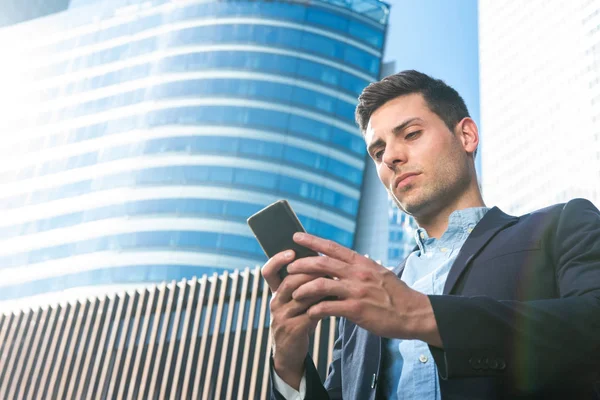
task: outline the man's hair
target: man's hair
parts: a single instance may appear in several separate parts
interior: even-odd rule
[[[372,114],[385,103],[400,96],[416,93],[420,93],[423,97],[430,110],[440,117],[453,133],[456,124],[466,117],[470,117],[468,110],[463,99],[457,91],[441,80],[435,79],[423,73],[413,70],[406,70],[384,78],[367,86],[358,98],[359,102],[355,112],[355,119],[364,135]]]

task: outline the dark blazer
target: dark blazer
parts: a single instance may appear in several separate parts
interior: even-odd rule
[[[442,399],[599,399],[595,384],[600,377],[600,211],[587,200],[577,199],[564,204],[555,205],[520,217],[509,216],[495,207],[488,212],[475,228],[463,246],[448,276],[443,295],[429,295],[443,343],[443,349],[430,346],[439,374]],[[382,339],[342,318],[327,379],[323,386],[310,357],[306,359],[307,399],[380,399],[377,382],[384,369],[382,357]],[[406,261],[395,270],[401,276]],[[280,394],[273,390],[273,398],[281,399]]]

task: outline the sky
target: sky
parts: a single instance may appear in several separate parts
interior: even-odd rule
[[[465,101],[472,117],[478,125],[482,136],[480,121],[479,89],[478,29],[477,0],[388,0],[391,9],[387,39],[383,61],[396,61],[396,71],[414,69],[443,80],[458,91]]]

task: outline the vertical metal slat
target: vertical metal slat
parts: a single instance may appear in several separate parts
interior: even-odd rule
[[[65,327],[61,328],[62,333],[59,335],[60,343],[58,351],[56,354],[55,364],[52,368],[52,372],[48,385],[47,398],[56,398],[54,394],[59,372],[63,374],[63,365],[65,349],[72,333],[72,326],[73,318],[77,316],[79,312],[81,304],[77,301],[74,306],[69,306],[69,310],[67,310],[67,314],[63,318],[67,320],[63,322]]]
[[[272,336],[270,330],[270,326],[269,328],[267,346],[266,350],[264,354],[264,364],[263,362],[264,367],[260,398],[262,400],[266,400],[268,392],[269,387],[270,363],[270,356],[272,345]]]
[[[7,363],[6,368],[2,367],[0,374],[0,398],[4,399],[9,389],[9,386],[14,378],[15,371],[14,364],[18,354],[20,354],[22,348],[23,336],[28,330],[30,322],[33,316],[33,310],[29,310],[26,315],[22,310],[19,325],[17,329],[15,337],[10,341],[12,342],[11,347],[10,356]],[[1,361],[0,364],[5,365]],[[6,353],[6,354],[8,358],[8,353]]]
[[[141,333],[135,360],[134,366],[132,371],[131,380],[127,396],[128,399],[133,399],[135,394],[136,388],[141,388],[138,384],[138,379],[141,379],[140,374],[141,372],[143,375],[142,363],[142,358],[144,353],[144,349],[146,345],[146,339],[148,332],[151,318],[158,296],[160,296],[160,288],[156,285],[153,289],[152,293],[149,297]],[[138,392],[138,398],[141,398],[139,391]]]
[[[2,336],[2,332],[3,332],[6,325],[5,324],[7,321],[9,317],[9,316],[5,314],[1,314],[0,317],[0,336]],[[1,348],[1,343],[3,342],[0,342],[0,346]]]
[[[14,313],[9,314],[11,315],[5,317],[3,320],[2,330],[0,332],[0,368],[4,369],[4,365],[1,360],[3,359],[3,355],[6,351],[7,343],[6,339],[14,321],[16,317]]]
[[[57,354],[56,350],[57,346],[65,340],[64,331],[68,317],[72,311],[71,304],[67,304],[63,306],[58,319],[57,327],[52,337],[51,343],[46,364],[44,370],[44,372],[40,386],[40,393],[42,398],[47,398],[47,386],[52,383],[48,381],[52,372],[55,368],[54,365],[57,360]]]
[[[321,335],[322,321],[320,320],[317,324],[314,335],[313,340],[313,345],[312,358],[316,369],[318,369],[319,363],[319,352],[321,339]]]
[[[102,398],[104,394],[105,382],[107,374],[110,372],[112,358],[114,351],[116,339],[123,316],[125,305],[130,299],[127,293],[116,294],[115,298],[118,302],[117,308],[116,312],[112,318],[112,324],[109,324],[108,341],[108,346],[102,346],[102,348],[106,348],[106,352],[104,357],[103,364],[100,370],[100,375],[98,381],[97,388],[95,392],[95,396],[98,400]]]
[[[232,275],[231,280],[231,292],[229,300],[229,304],[223,342],[221,348],[220,364],[218,370],[217,381],[214,398],[217,399],[221,398],[225,366],[227,359],[229,344],[229,340],[237,293],[239,276],[239,272],[235,271]]]
[[[201,381],[200,381],[203,371],[204,357],[212,314],[212,310],[216,293],[216,289],[218,282],[218,273],[213,273],[213,281],[210,286],[210,292],[208,300],[206,318],[205,316],[203,331],[201,339],[197,368],[193,387],[192,396],[193,399],[197,399],[200,397],[201,387]]]
[[[101,371],[97,388],[95,395],[98,400],[105,397],[105,386],[108,393],[110,382],[106,382],[107,376],[112,376],[115,365],[117,365],[118,360],[115,359],[113,364],[113,354],[115,354],[115,345],[122,323],[121,335],[126,328],[124,327],[128,325],[128,321],[124,320],[124,315],[126,311],[133,302],[131,298],[127,292],[122,292],[121,294],[117,294],[119,301],[115,315],[113,319],[112,329],[109,333],[109,338],[108,345],[106,349],[106,353]],[[127,309],[125,306],[127,303]]]
[[[26,362],[35,355],[32,351],[34,338],[34,334],[37,330],[43,315],[43,310],[40,307],[34,314],[28,328],[27,333],[22,349],[22,356],[18,358],[17,364],[15,367],[15,373],[11,383],[7,399],[13,399],[17,398],[17,392],[19,387],[24,385],[20,383],[22,379],[28,379],[23,374]]]
[[[200,284],[200,291],[195,312],[194,322],[192,330],[192,336],[190,345],[190,349],[188,352],[188,356],[182,390],[182,398],[185,399],[189,398],[190,385],[195,381],[195,375],[192,376],[192,369],[195,373],[197,370],[193,364],[196,352],[196,347],[198,335],[197,333],[200,328],[200,324],[202,316],[202,312],[206,294],[207,293],[208,279],[207,275],[203,275]]]
[[[17,391],[22,390],[23,392],[22,398],[25,398],[33,385],[34,385],[34,379],[32,375],[33,366],[38,360],[39,354],[41,353],[40,348],[42,338],[46,336],[45,334],[48,328],[51,314],[53,310],[49,306],[43,310],[40,321],[41,329],[36,329],[34,340],[31,350],[31,356],[27,361],[26,366],[23,372],[23,382],[18,386]]]
[[[172,332],[170,338],[170,343],[168,347],[163,376],[164,376],[163,383],[159,395],[159,399],[167,399],[167,392],[170,374],[175,364],[180,364],[182,359],[177,359],[173,363],[173,357],[179,333],[179,328],[183,305],[185,302],[189,285],[185,278],[181,281],[181,286],[177,300]],[[180,346],[184,346],[183,345],[180,341]],[[174,289],[176,284],[174,281]],[[172,393],[173,389],[171,389]]]
[[[255,348],[254,357],[251,374],[249,393],[249,398],[255,398],[256,384],[258,380],[258,376],[257,375],[260,356],[262,355],[261,351],[266,312],[268,305],[268,300],[269,290],[267,284],[261,277],[260,268],[255,269],[255,279],[263,284],[262,293],[262,297],[256,343]]]
[[[123,399],[125,394],[125,389],[130,379],[131,367],[131,362],[137,345],[137,352],[141,352],[143,347],[143,341],[138,347],[137,340],[137,336],[143,313],[147,305],[149,291],[144,288],[141,293],[141,299],[138,291],[135,295],[138,299],[134,318],[133,327],[127,347],[127,350],[120,379],[117,395],[116,399]]]
[[[109,329],[113,320],[116,310],[120,303],[118,295],[114,295],[109,300],[107,313],[102,325],[102,329],[96,352],[96,357],[90,378],[88,388],[86,399],[91,400],[98,390],[102,390],[103,389],[97,386],[98,373],[100,372],[100,368],[103,363],[105,356],[105,350],[107,338],[109,335]]]
[[[38,388],[40,388],[40,382],[43,378],[48,352],[47,353],[48,342],[54,337],[56,325],[58,324],[59,318],[59,314],[62,315],[63,308],[60,305],[53,309],[53,313],[48,317],[50,318],[47,332],[45,333],[39,355],[36,361],[36,368],[32,369],[38,372],[37,376],[33,376],[31,390],[28,397],[31,398],[42,398],[43,386],[41,386],[41,392],[38,394]]]
[[[177,283],[174,279],[170,285],[168,298],[164,314],[162,330],[158,339],[158,348],[156,357],[156,361],[153,366],[154,367],[151,380],[150,382],[149,399],[154,399],[158,384],[159,388],[162,384],[167,385],[163,382],[165,375],[164,373],[159,376],[161,365],[163,359],[164,347],[167,340],[167,336],[171,318],[175,296],[178,291]]]
[[[91,362],[91,358],[95,350],[98,334],[99,327],[102,319],[105,316],[108,305],[108,297],[105,297],[101,300],[95,299],[90,318],[86,319],[86,324],[84,337],[86,337],[86,342],[84,342],[84,348],[79,350],[74,367],[75,374],[69,385],[67,394],[67,398],[72,399],[74,391],[78,390],[74,398],[81,399],[86,382],[89,369]],[[88,334],[90,336],[88,342],[87,338]],[[82,358],[85,353],[85,359]],[[83,365],[81,363],[83,359]]]
[[[132,296],[128,296],[128,303],[119,340],[117,344],[117,351],[111,373],[108,379],[108,385],[109,385],[106,398],[110,399],[114,398],[114,392],[116,389],[116,383],[122,379],[121,371],[122,372],[124,358],[123,353],[129,333],[130,322],[134,308],[138,305],[139,294],[136,290]]]
[[[161,316],[164,306],[164,299],[166,294],[167,288],[166,282],[161,285],[157,305],[154,314],[154,321],[151,334],[150,341],[148,345],[148,351],[146,355],[141,383],[139,390],[140,397],[144,399],[150,398],[147,394],[150,388],[148,384],[149,375],[152,369],[155,367],[154,362],[154,349],[158,332]]]
[[[2,347],[2,353],[0,356],[0,387],[4,387],[4,377],[8,370],[8,364],[10,360],[12,354],[14,353],[15,337],[21,324],[23,317],[23,312],[19,312],[13,319],[11,324],[10,329],[6,337],[1,343]]]
[[[64,371],[61,371],[62,375],[56,397],[60,399],[64,398],[67,383],[72,379],[71,374],[77,372],[73,367],[73,362],[72,362],[74,351],[82,345],[85,340],[85,336],[82,336],[81,326],[83,321],[90,318],[90,312],[91,302],[87,299],[84,304],[80,306],[80,311],[77,313],[75,325],[73,329],[72,338],[70,345],[65,356]]]
[[[248,396],[245,392],[246,376],[247,367],[250,350],[251,340],[253,332],[254,318],[258,288],[258,285],[260,280],[253,271],[252,273],[253,279],[253,285],[251,293],[250,307],[246,331],[245,343],[243,351],[239,385],[238,390],[238,400],[243,400]]]
[[[198,281],[197,277],[194,277],[189,286],[189,294],[187,297],[187,303],[186,314],[184,320],[180,342],[177,357],[177,363],[176,361],[171,391],[170,400],[175,400],[177,397],[179,382],[183,364],[183,357],[186,352],[191,359],[192,353],[188,351],[186,351],[188,334],[190,322],[192,318],[194,307],[196,300],[196,292],[198,289]],[[201,305],[197,307],[201,309]]]
[[[229,275],[227,271],[225,271],[221,278],[221,286],[218,301],[217,309],[211,343],[208,360],[206,375],[205,380],[204,378],[205,383],[202,395],[203,400],[208,400],[211,384],[213,367],[217,344],[219,339],[220,325],[224,304],[225,297],[229,280]]]
[[[231,381],[227,387],[227,390],[225,398],[230,399],[234,398],[233,393],[234,382],[237,365],[238,354],[244,317],[245,307],[249,285],[250,273],[249,268],[245,268],[243,273],[242,288],[239,303],[235,333],[234,334],[234,341],[232,353],[232,362],[230,370],[232,375],[231,377]]]

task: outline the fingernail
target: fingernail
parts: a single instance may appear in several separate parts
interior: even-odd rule
[[[305,236],[304,233],[300,232],[296,232],[294,235],[294,239],[298,239],[302,240]]]
[[[286,253],[285,251],[284,257],[287,259],[291,259],[293,256],[293,252],[291,251],[287,251]]]

